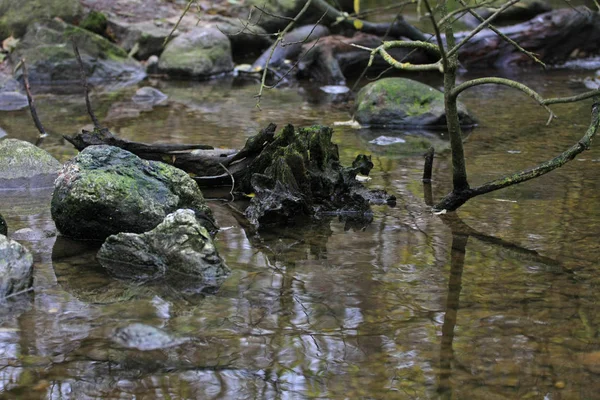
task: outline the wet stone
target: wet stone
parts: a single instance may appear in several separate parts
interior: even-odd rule
[[[129,349],[135,349],[143,351],[148,351],[173,347],[189,341],[189,338],[182,338],[176,337],[168,333],[161,329],[140,323],[135,323],[121,328],[116,328],[112,333],[111,340],[120,346]]]
[[[113,275],[121,279],[140,281],[154,280],[163,278],[183,282],[198,281],[199,286],[218,287],[231,272],[219,256],[209,233],[201,224],[192,210],[182,209],[168,215],[163,222],[154,229],[143,234],[123,233],[109,237],[98,252],[97,258],[103,266]]]
[[[17,242],[9,239],[5,235],[0,235],[0,300],[12,294],[21,292],[29,288],[32,283],[33,261],[32,255],[27,249]]]

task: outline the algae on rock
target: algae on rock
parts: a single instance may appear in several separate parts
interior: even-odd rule
[[[125,232],[141,233],[152,229],[162,222],[166,215],[180,208],[189,208],[197,213],[198,218],[202,218],[209,230],[217,229],[210,211],[198,186],[184,171],[161,162],[142,160],[134,154],[116,147],[101,145],[88,147],[63,166],[56,181],[51,206],[52,216],[58,229],[63,235],[79,239],[104,239],[110,235]]]

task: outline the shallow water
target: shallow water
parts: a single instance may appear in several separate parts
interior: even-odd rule
[[[404,152],[399,142],[394,148],[368,143],[379,136],[415,137],[417,132],[359,130],[337,126],[334,139],[346,164],[360,152],[372,153],[375,166],[369,186],[389,190],[399,198],[396,208],[374,207],[374,221],[365,228],[334,219],[305,227],[290,227],[257,235],[246,230],[223,200],[210,202],[222,229],[216,244],[233,273],[215,295],[190,294],[162,285],[139,287],[108,278],[94,259],[97,245],[56,238],[49,210],[50,191],[0,192],[0,211],[8,221],[10,234],[35,252],[35,292],[14,300],[0,312],[0,397],[25,399],[86,398],[321,398],[592,399],[600,393],[599,287],[600,181],[600,147],[595,147],[563,168],[537,180],[474,199],[455,216],[433,216],[425,204],[421,156]],[[348,110],[329,101],[328,95],[314,87],[286,88],[265,93],[260,112],[255,106],[256,85],[224,80],[212,82],[149,82],[170,96],[167,105],[143,112],[131,100],[135,87],[115,93],[95,93],[92,99],[98,116],[118,136],[142,141],[193,142],[235,148],[269,122],[307,125],[349,120]],[[481,123],[467,138],[465,150],[472,185],[519,168],[526,168],[557,154],[580,139],[588,125],[590,102],[553,107],[560,118],[547,127],[545,111],[521,93],[483,85],[465,93],[463,100]],[[72,134],[89,122],[80,94],[39,94],[36,98],[41,119],[52,134],[41,146],[63,161],[77,153],[59,135]],[[132,323],[146,323],[187,340],[178,346],[148,351],[121,348],[107,338],[113,329]],[[572,95],[586,90],[579,81],[594,72],[558,71],[524,71],[514,78],[529,83],[544,96]],[[0,126],[10,136],[35,142],[36,131],[26,110],[0,113]],[[449,155],[441,151],[434,164],[433,197],[438,199],[449,190]],[[439,77],[423,75],[418,78],[439,87]],[[438,148],[444,148],[445,137],[431,134]]]

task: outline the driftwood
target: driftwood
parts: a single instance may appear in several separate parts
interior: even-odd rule
[[[542,62],[550,64],[563,62],[573,55],[581,56],[600,53],[600,13],[592,11],[585,6],[571,8],[566,8],[544,13],[524,23],[499,29],[504,34],[517,43],[527,51],[535,53]],[[466,67],[484,68],[491,67],[502,68],[517,64],[532,64],[531,58],[521,52],[498,36],[490,30],[483,30],[474,37],[459,50],[459,60]],[[456,34],[457,41],[461,40],[467,34]]]
[[[118,147],[131,152],[144,159],[164,162],[179,168],[189,173],[199,184],[211,186],[231,184],[231,177],[239,179],[246,173],[246,169],[250,161],[259,154],[266,145],[273,140],[276,126],[272,123],[258,134],[248,140],[245,147],[239,151],[231,149],[215,149],[211,146],[199,144],[149,144],[124,140],[114,136],[107,128],[95,129],[91,131],[84,131],[74,136],[64,136],[64,138],[80,151],[91,145],[108,145]]]

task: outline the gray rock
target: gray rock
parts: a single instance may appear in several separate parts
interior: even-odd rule
[[[272,44],[273,40],[267,35],[267,31],[257,25],[253,26],[249,29],[245,26],[246,22],[239,19],[218,15],[212,15],[202,19],[203,26],[208,27],[213,27],[218,29],[228,37],[231,43],[232,52],[234,57],[246,58],[249,54],[259,54]]]
[[[11,35],[19,37],[25,33],[27,26],[36,21],[58,17],[63,20],[68,22],[72,22],[78,19],[82,14],[82,9],[79,0],[25,0],[21,1],[9,0],[0,0],[0,38],[2,39]]]
[[[11,75],[0,72],[0,92],[22,92],[22,85],[16,80]]]
[[[7,235],[7,226],[6,222],[1,214],[0,215],[0,234],[3,235]]]
[[[11,62],[14,66],[22,58],[27,59],[30,81],[52,84],[75,82],[80,82],[79,67],[72,48],[72,38],[78,45],[89,81],[94,84],[107,83],[125,85],[138,82],[146,76],[144,69],[140,63],[127,55],[124,51],[101,36],[61,21],[54,20],[30,25],[26,34],[19,43],[10,57]],[[18,77],[23,72],[19,68]]]
[[[103,145],[88,147],[64,165],[57,178],[51,204],[51,212],[57,228],[63,235],[79,239],[94,239],[101,240],[111,235],[121,232],[141,233],[152,229],[162,222],[166,215],[180,208],[189,208],[194,210],[199,217],[204,216],[207,226],[213,225],[212,213],[206,204],[199,188],[194,180],[181,170],[160,162],[143,160],[131,153],[116,147]]]
[[[7,190],[40,188],[52,186],[53,182],[57,175],[61,165],[57,160],[44,150],[28,142],[15,139],[4,139],[0,141],[0,190]]]
[[[139,323],[135,323],[123,327],[117,328],[112,332],[111,337],[112,341],[122,347],[129,349],[135,349],[143,351],[148,351],[173,347],[189,341],[189,338],[184,338],[176,337],[168,333],[161,329],[151,326]]]
[[[159,70],[170,75],[198,78],[208,78],[214,75],[231,72],[233,68],[230,40],[221,32],[215,28],[196,28],[188,32],[181,35],[171,41],[166,47],[159,59]]]
[[[186,282],[190,280],[202,282],[205,286],[218,287],[227,276],[230,271],[220,258],[208,231],[197,219],[194,211],[186,209],[180,209],[166,217],[162,223],[152,230],[142,234],[122,233],[108,237],[98,253],[97,258],[102,265],[113,275],[119,278],[140,281],[145,281],[163,278],[178,280]]]
[[[28,106],[28,101],[26,96],[18,92],[12,91],[0,91],[0,111],[8,111],[19,110],[24,108]]]
[[[134,103],[149,106],[153,106],[158,105],[163,103],[167,101],[168,96],[157,89],[150,87],[146,87],[138,89],[132,99]]]
[[[444,129],[446,125],[446,118],[444,104],[444,94],[436,89],[419,82],[403,78],[385,78],[369,84],[362,88],[357,95],[355,118],[359,123],[370,126],[427,127]],[[469,115],[465,105],[458,103],[460,126],[469,127],[476,124],[475,119]]]
[[[132,23],[120,18],[116,18],[111,16],[108,22],[109,27],[116,37],[119,45],[128,52],[135,48],[136,50],[133,56],[140,60],[145,60],[154,55],[160,55],[163,50],[163,44],[165,40],[171,33],[172,27],[164,24],[160,24],[159,21],[145,21]],[[181,33],[177,31],[173,33],[172,38],[177,36]]]
[[[329,35],[329,30],[326,26],[320,25],[303,25],[291,31],[284,36],[283,45],[281,41],[274,50],[268,49],[262,53],[258,59],[253,63],[252,67],[264,68],[267,61],[269,61],[269,67],[274,68],[282,66],[286,59],[296,59],[301,53],[303,43],[311,41]]]
[[[32,256],[26,248],[22,246],[17,242],[9,239],[5,235],[0,235],[0,299],[4,298],[14,293],[18,293],[31,287],[32,281],[33,260]]]

